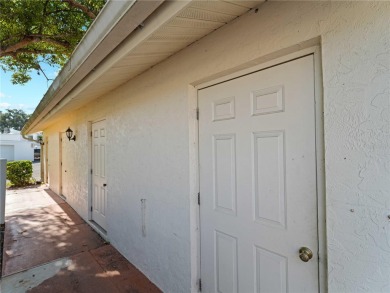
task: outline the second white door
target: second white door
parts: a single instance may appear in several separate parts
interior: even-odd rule
[[[106,133],[105,120],[103,120],[92,124],[92,214],[91,216],[92,220],[105,230],[107,230],[106,220],[107,202],[106,172]]]
[[[70,187],[69,184],[71,181],[69,180],[71,167],[70,165],[71,161],[70,158],[72,158],[72,151],[74,151],[72,148],[72,144],[68,139],[66,135],[66,133],[61,133],[60,141],[61,147],[61,163],[60,161],[61,169],[61,182],[60,193],[63,198],[66,199],[68,198],[69,194]]]

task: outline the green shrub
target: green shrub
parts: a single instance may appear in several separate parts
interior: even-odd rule
[[[30,182],[32,175],[33,170],[32,167],[32,161],[22,160],[21,161],[17,161],[9,162],[7,164],[6,176],[8,180],[10,180],[13,185],[16,186],[21,186],[28,185]]]

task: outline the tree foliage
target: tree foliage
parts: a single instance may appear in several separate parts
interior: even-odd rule
[[[3,70],[13,72],[12,81],[15,84],[23,84],[27,82],[31,79],[30,75],[33,70],[45,74],[42,70],[40,64],[45,63],[51,65],[58,65],[63,66],[104,4],[106,0],[0,0],[0,65]]]
[[[22,110],[16,109],[8,109],[7,108],[6,113],[4,113],[0,111],[0,132],[2,133],[7,132],[12,128],[20,131],[29,118],[31,116],[27,114]]]

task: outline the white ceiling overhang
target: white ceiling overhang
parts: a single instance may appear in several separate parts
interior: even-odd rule
[[[53,83],[23,129],[24,134],[40,131],[71,111],[75,110],[105,94],[171,56],[186,47],[255,7],[265,1],[232,1],[228,0],[176,1],[109,1],[103,9],[75,51],[70,60]],[[111,23],[117,18],[117,23]]]

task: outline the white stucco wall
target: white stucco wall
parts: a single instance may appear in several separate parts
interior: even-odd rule
[[[189,115],[188,85],[200,80],[230,72],[297,49],[297,44],[319,43],[322,50],[326,184],[328,275],[329,292],[390,292],[390,223],[388,217],[390,213],[390,141],[389,137],[390,53],[390,3],[382,2],[266,2],[257,13],[253,11],[210,35],[121,87],[45,130],[45,135],[49,136],[49,160],[50,184],[55,192],[58,184],[58,133],[71,125],[78,135],[74,146],[72,191],[74,198],[71,203],[86,219],[88,182],[88,121],[107,118],[107,139],[108,228],[108,236],[113,245],[163,290],[169,292],[187,292],[191,287],[190,266]],[[146,238],[141,233],[141,199],[146,199]]]

